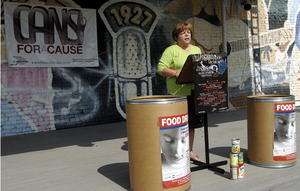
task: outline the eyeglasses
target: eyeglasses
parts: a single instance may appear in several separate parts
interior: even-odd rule
[[[187,35],[191,34],[191,31],[186,31],[179,33],[179,35],[182,35],[189,34]]]

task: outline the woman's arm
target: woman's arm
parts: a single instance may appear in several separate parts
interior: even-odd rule
[[[171,63],[173,63],[174,55],[174,47],[172,46],[170,46],[163,52],[162,57],[161,57],[157,66],[157,72],[161,75],[165,77],[178,77],[180,72],[178,72],[172,68],[175,66]]]
[[[178,77],[180,73],[172,69],[166,67],[166,69],[165,67],[162,71],[162,75],[165,77],[176,77],[177,78]]]

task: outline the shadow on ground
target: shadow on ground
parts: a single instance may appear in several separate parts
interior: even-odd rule
[[[1,145],[1,155],[3,156],[34,151],[45,150],[56,148],[69,146],[76,145],[84,147],[90,147],[94,146],[94,142],[109,140],[127,137],[126,122],[121,122],[117,123],[92,126],[76,128],[66,129],[54,131],[28,134],[15,136],[7,137],[2,138]],[[126,150],[126,144],[124,148]]]
[[[127,190],[130,190],[130,186],[129,169],[129,163],[117,163],[113,164],[109,164],[99,168],[98,171],[99,173],[109,179],[122,187]]]
[[[119,122],[117,123],[107,124],[84,127],[66,129],[54,131],[34,133],[30,134],[7,137],[3,137],[1,143],[1,155],[3,156],[21,153],[23,153],[41,150],[46,150],[56,148],[69,146],[76,145],[84,147],[90,147],[94,146],[94,142],[109,140],[127,137],[126,122]],[[209,127],[218,127],[220,123],[232,122],[233,121],[245,120],[247,117],[247,109],[240,109],[238,110],[208,114],[208,119]],[[126,151],[128,148],[127,142],[125,142],[121,149]],[[239,115],[234,114],[238,111]]]
[[[207,117],[208,119],[208,127],[218,127],[220,123],[224,123],[236,121],[247,120],[247,109],[243,108],[245,109],[240,109],[223,112],[212,113],[208,113]],[[237,115],[236,113],[238,112],[239,114]],[[222,115],[222,117],[219,116]]]
[[[210,148],[209,150],[210,154],[212,154],[223,157],[230,159],[230,157],[231,147],[213,147],[215,148]],[[243,148],[241,148],[240,151],[244,153],[243,154],[244,158],[247,158],[248,156],[248,150]]]

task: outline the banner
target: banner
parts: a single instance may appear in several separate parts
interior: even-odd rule
[[[178,187],[187,183],[190,181],[190,172],[189,137],[188,114],[182,114],[182,115],[159,117],[160,131],[161,155],[162,166],[163,188],[165,189]]]
[[[94,67],[99,66],[98,59],[96,14],[96,10],[91,9],[73,8],[39,5],[24,4],[8,2],[4,2],[4,9],[6,41],[8,61],[11,67]]]
[[[296,158],[296,122],[295,103],[277,103],[279,104],[275,104],[275,108],[274,133],[274,141],[273,160],[276,161],[284,161],[295,160]]]

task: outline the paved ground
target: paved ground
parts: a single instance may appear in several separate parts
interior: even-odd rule
[[[2,151],[1,164],[1,185],[2,191],[91,191],[95,190],[116,191],[129,190],[130,188],[126,122],[70,129],[42,133],[30,134],[21,136],[5,137],[1,142]],[[271,190],[280,191],[299,190],[300,186],[300,163],[288,168],[272,169],[255,166],[245,162],[245,178],[238,180],[230,180],[230,162],[229,155],[231,148],[231,138],[241,138],[241,149],[244,153],[245,161],[247,161],[247,109],[237,109],[239,110],[230,111],[223,113],[215,113],[208,116],[209,125],[210,163],[227,160],[229,164],[221,166],[226,172],[222,174],[212,171],[206,169],[192,172],[191,191],[206,190],[220,190],[224,191],[245,190]],[[196,134],[194,150],[199,155],[205,158],[204,147],[203,128],[196,130]],[[297,110],[296,115],[297,123],[300,124],[300,111]],[[300,138],[297,141],[298,148],[297,153],[299,153]],[[296,135],[300,137],[299,127]]]

